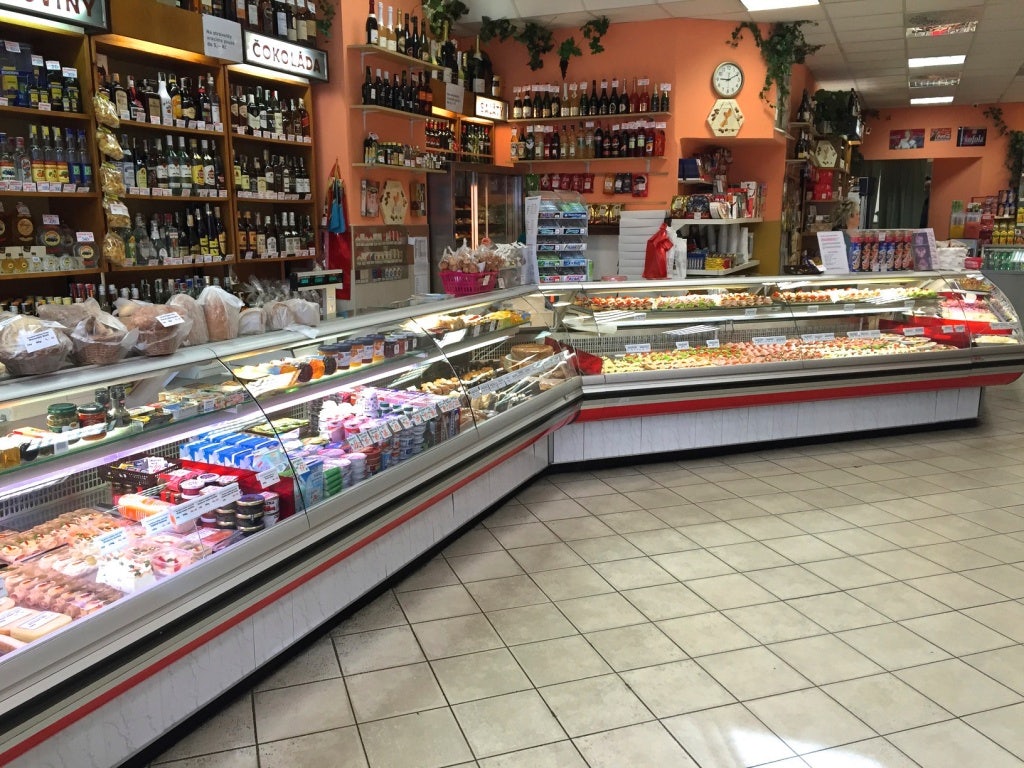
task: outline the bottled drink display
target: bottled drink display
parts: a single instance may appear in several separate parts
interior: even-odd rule
[[[267,148],[260,153],[250,155],[236,152],[233,158],[233,182],[236,193],[239,197],[254,197],[272,199],[308,200],[312,197],[310,176],[304,158],[293,155],[280,155],[271,153]]]
[[[235,133],[300,141],[308,141],[310,137],[310,117],[303,98],[281,97],[278,91],[260,86],[251,87],[235,86],[230,98],[229,110],[232,129]]]
[[[91,191],[93,182],[93,169],[90,158],[90,150],[84,130],[42,125],[30,125],[28,138],[0,133],[0,188],[42,191]],[[24,184],[35,185],[26,188]]]
[[[643,113],[649,112],[664,113],[669,112],[671,84],[665,83],[653,85],[646,76],[620,79],[601,80],[599,89],[597,80],[592,80],[589,87],[586,82],[563,83],[561,87],[554,84],[537,84],[513,87],[512,119],[532,119],[565,118]]]
[[[256,210],[241,210],[236,225],[236,239],[241,260],[299,257],[305,257],[315,253],[315,235],[310,215],[298,214],[294,211],[269,212]]]
[[[227,183],[223,161],[214,142],[210,139],[168,134],[164,137],[144,138],[121,136],[121,143],[125,155],[121,161],[108,161],[120,168],[125,186],[130,193],[151,195],[217,197],[226,196]]]
[[[381,142],[376,134],[370,133],[364,141],[364,155],[363,162],[372,165],[384,165],[433,170],[441,170],[447,167],[448,160],[445,155],[422,150],[418,147],[414,147],[396,142]]]
[[[82,97],[77,68],[63,65],[58,59],[49,59],[32,52],[32,46],[24,42],[7,41],[0,51],[0,86],[6,105],[57,112],[83,112]]]
[[[245,28],[261,34],[308,47],[317,47],[317,11],[315,3],[310,0],[199,0],[198,9],[202,14],[215,16],[237,22]],[[195,7],[195,0],[177,0],[177,6],[190,11]]]
[[[416,114],[430,114],[433,100],[428,78],[424,72],[414,72],[411,77],[407,71],[403,70],[400,76],[378,68],[374,76],[370,67],[366,67],[361,92],[363,105],[374,105]]]
[[[666,123],[647,120],[638,120],[612,124],[606,122],[586,121],[558,126],[546,125],[528,125],[520,130],[514,128],[511,149],[513,159],[525,161],[546,160],[569,160],[603,158],[660,157],[665,155],[666,135]]]
[[[130,72],[122,78],[121,73],[106,73],[101,70],[97,88],[106,93],[118,112],[121,119],[168,126],[203,127],[214,130],[222,123],[221,104],[212,72],[201,75],[178,75],[174,73],[158,73],[156,78],[136,78]]]
[[[153,213],[148,222],[140,212],[135,214],[132,228],[124,233],[125,251],[125,266],[152,266],[218,262],[227,258],[227,235],[221,214],[221,206],[210,203],[203,205],[190,206],[175,212]]]

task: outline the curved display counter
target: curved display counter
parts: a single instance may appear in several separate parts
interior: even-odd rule
[[[648,283],[592,283],[554,288],[526,287],[326,323],[308,333],[280,332],[181,350],[172,356],[0,381],[0,557],[3,563],[0,619],[0,765],[117,765],[206,705],[553,463],[976,418],[983,387],[1013,381],[1024,369],[1021,326],[1008,301],[979,274],[898,273],[782,282],[772,278]]]

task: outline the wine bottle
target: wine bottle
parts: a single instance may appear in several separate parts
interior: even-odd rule
[[[608,109],[602,114],[609,114],[613,115],[619,112],[618,80],[615,78],[612,79],[612,88],[610,98],[608,101]]]

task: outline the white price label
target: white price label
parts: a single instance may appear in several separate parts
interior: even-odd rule
[[[401,424],[404,429],[411,429],[414,425],[412,420],[409,417],[402,415],[399,420]]]
[[[37,108],[42,111],[51,111],[51,104],[48,102],[44,102],[40,101],[37,105]]]
[[[110,203],[109,208],[110,214],[113,215],[129,216],[129,212],[127,206],[123,203],[114,201]]]
[[[916,327],[904,327],[903,332],[904,336],[925,336],[925,327],[914,326]]]
[[[280,476],[277,467],[272,467],[256,474],[256,479],[259,483],[261,488],[265,489],[276,484],[280,481]]]
[[[845,312],[849,312],[854,310],[855,308],[855,304],[851,303],[848,303],[844,304],[843,309]]]
[[[37,352],[59,346],[59,341],[54,331],[50,329],[29,334],[25,338],[25,350],[29,353]]]
[[[855,339],[875,339],[880,338],[881,334],[880,330],[865,330],[863,331],[852,331],[848,332],[847,337]]]
[[[720,347],[720,341],[717,339],[710,339],[706,341],[706,347],[715,349]]]
[[[678,341],[674,343],[677,350],[686,350],[690,349],[690,343],[687,341]]]
[[[819,309],[819,305],[808,305],[806,308],[806,312],[809,314],[814,314],[818,313]]]
[[[777,345],[784,344],[787,339],[785,336],[768,336],[764,337],[753,337],[752,342],[756,345]]]
[[[144,518],[141,522],[148,535],[154,535],[168,528],[171,524],[171,517],[169,512],[164,512]]]
[[[106,532],[96,537],[94,540],[101,554],[109,554],[121,551],[128,545],[129,541],[128,537],[124,529],[120,528],[115,530]]]
[[[941,332],[946,334],[950,334],[954,333],[954,327],[949,325],[942,325],[941,328]]]
[[[309,470],[308,466],[303,459],[298,459],[293,462],[293,466],[294,470],[297,475],[303,475],[308,474]]]
[[[165,328],[171,327],[184,323],[184,318],[175,312],[169,312],[157,316],[156,319]]]
[[[60,217],[56,215],[52,214],[44,214],[42,217],[42,222],[44,226],[60,226]]]
[[[801,339],[806,342],[832,341],[835,338],[834,333],[828,332],[830,333],[824,333],[802,334]]]
[[[748,308],[744,310],[744,317],[756,317],[757,313],[757,308]]]
[[[86,232],[76,232],[76,242],[83,243],[91,243],[95,242],[94,233],[92,232]]]
[[[387,422],[387,424],[393,434],[397,435],[403,430],[402,425],[398,419],[392,419]]]
[[[992,322],[989,327],[993,330],[1011,330],[1015,327],[1013,323],[1005,322]]]
[[[953,328],[955,333],[965,333],[966,331],[966,326],[964,325],[954,325]]]
[[[630,344],[624,345],[627,354],[639,354],[651,352],[651,346],[648,342],[643,344]]]

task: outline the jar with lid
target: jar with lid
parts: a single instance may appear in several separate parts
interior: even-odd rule
[[[57,433],[77,428],[79,425],[78,412],[77,406],[72,403],[56,403],[51,405],[47,409],[47,417],[46,421],[49,431]]]
[[[95,402],[79,406],[77,410],[78,420],[78,427],[83,428],[93,427],[89,434],[84,434],[82,439],[89,440],[97,440],[106,437],[108,416],[106,409],[98,403]]]

